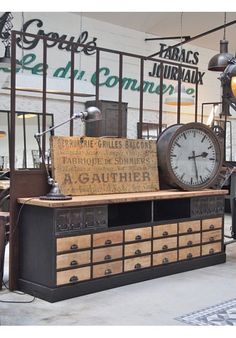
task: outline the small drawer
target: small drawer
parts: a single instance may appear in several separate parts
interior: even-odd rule
[[[197,245],[195,244],[200,244],[200,233],[196,233],[198,234],[191,234],[179,236],[179,247],[188,246]]]
[[[147,239],[151,238],[151,227],[146,227],[144,228],[137,228],[133,229],[125,230],[125,242],[136,241]]]
[[[222,243],[220,242],[216,243],[209,244],[203,245],[202,246],[202,255],[208,255],[217,253],[222,251]]]
[[[215,218],[202,220],[202,228],[203,232],[205,230],[213,230],[218,228],[222,228],[223,224],[223,221],[221,217],[217,218]]]
[[[143,242],[130,244],[126,244],[125,247],[125,256],[136,256],[147,253],[151,252],[151,241],[147,241]]]
[[[96,249],[93,250],[93,262],[99,262],[112,260],[116,259],[121,258],[123,253],[122,250],[123,249],[122,246],[111,246],[111,247]]]
[[[160,225],[154,226],[153,229],[153,237],[164,237],[173,235],[177,234],[177,223],[171,223],[173,224]]]
[[[124,262],[124,271],[138,270],[143,268],[150,267],[151,265],[151,257],[149,254],[148,256],[144,256],[135,258],[127,259]]]
[[[194,258],[195,257],[199,257],[200,255],[200,246],[195,247],[189,248],[179,250],[179,260],[190,259]]]
[[[115,274],[122,273],[122,261],[118,261],[116,262],[110,262],[110,263],[94,265],[93,268],[93,278],[96,278],[103,277]]]
[[[70,251],[88,248],[91,247],[91,235],[86,235],[82,236],[75,236],[71,237],[57,238],[57,253],[65,251]]]
[[[197,220],[195,221],[180,222],[179,224],[179,233],[190,233],[200,231],[200,220]]]
[[[59,285],[67,284],[70,283],[74,283],[89,279],[91,278],[91,268],[89,267],[81,267],[83,268],[74,269],[63,271],[57,272],[56,276],[57,280],[56,284]]]
[[[153,251],[163,251],[175,248],[177,247],[177,237],[168,237],[170,238],[165,238],[157,239],[153,241]]]
[[[89,264],[91,261],[91,254],[90,250],[86,250],[88,251],[84,251],[71,253],[59,255],[56,258],[56,268],[59,269],[72,267],[76,267],[80,265]]]
[[[215,230],[211,231],[202,232],[202,243],[212,242],[221,240],[222,238],[222,231],[220,228],[219,230]]]
[[[170,251],[168,252],[163,252],[156,254],[153,255],[153,265],[160,265],[169,263],[177,261],[177,251]]]
[[[121,231],[113,231],[109,232],[105,232],[96,234],[93,235],[93,247],[106,246],[112,245],[114,244],[118,244],[123,242],[123,232]]]

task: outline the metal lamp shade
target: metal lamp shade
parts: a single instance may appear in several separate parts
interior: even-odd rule
[[[97,121],[102,119],[102,114],[100,110],[96,107],[88,107],[86,112],[85,113],[86,116],[85,117],[86,122],[92,122]]]
[[[228,41],[226,40],[221,40],[220,43],[220,53],[217,54],[211,58],[208,64],[208,70],[213,71],[224,71],[229,62],[233,57],[233,55],[229,53],[228,52]]]

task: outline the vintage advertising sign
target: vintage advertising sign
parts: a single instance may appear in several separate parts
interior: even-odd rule
[[[62,193],[69,195],[90,195],[116,193],[135,192],[142,192],[155,191],[159,190],[159,182],[157,166],[157,158],[156,141],[151,140],[111,138],[75,137],[53,136],[51,140],[52,164],[52,173],[54,178],[58,183],[61,189]]]

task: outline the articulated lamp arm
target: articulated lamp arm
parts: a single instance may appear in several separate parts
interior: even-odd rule
[[[40,199],[49,200],[65,200],[72,199],[72,197],[70,196],[65,196],[65,195],[61,193],[58,183],[51,177],[47,166],[46,163],[44,154],[43,154],[40,142],[40,138],[47,133],[75,119],[81,119],[81,121],[86,122],[90,122],[98,120],[101,120],[101,111],[96,107],[89,107],[86,111],[73,114],[70,118],[65,121],[58,124],[40,133],[36,133],[34,136],[37,142],[42,159],[42,162],[46,171],[47,175],[47,181],[51,188],[50,192],[45,196],[41,196]]]

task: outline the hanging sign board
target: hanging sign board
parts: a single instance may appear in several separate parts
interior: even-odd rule
[[[159,183],[157,167],[157,158],[156,141],[151,140],[111,138],[75,137],[53,136],[51,140],[52,166],[52,173],[54,178],[58,183],[62,193],[69,195],[90,195],[116,193],[157,191],[159,188]]]

